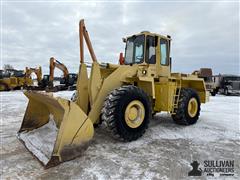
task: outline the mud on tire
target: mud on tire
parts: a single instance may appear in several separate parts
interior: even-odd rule
[[[148,127],[149,121],[151,117],[151,111],[152,113],[150,101],[148,95],[141,89],[135,86],[131,85],[126,85],[112,91],[106,98],[101,112],[101,117],[103,121],[105,121],[114,138],[116,138],[125,141],[132,141],[137,139],[143,135]],[[135,128],[130,127],[126,122],[124,117],[125,111],[128,105],[134,100],[138,100],[139,101],[143,104],[145,111],[145,115],[143,120],[139,126]]]
[[[200,99],[197,92],[194,90],[190,88],[182,88],[181,91],[179,99],[178,107],[175,112],[177,114],[173,114],[172,117],[174,121],[176,124],[185,125],[191,125],[196,123],[199,117],[200,113]],[[188,112],[188,108],[189,102],[193,97],[196,100],[197,104],[197,109],[196,114],[192,117],[190,116]]]

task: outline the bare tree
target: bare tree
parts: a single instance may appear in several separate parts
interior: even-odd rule
[[[4,64],[4,70],[6,71],[8,69],[14,69],[14,67],[12,65],[8,64]]]

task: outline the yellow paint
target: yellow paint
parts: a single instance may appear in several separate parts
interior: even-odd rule
[[[152,77],[138,77],[137,86],[141,88],[149,95],[154,99],[155,99],[155,93],[154,82],[154,78]]]
[[[132,77],[136,75],[138,66],[136,65],[131,66],[125,65],[121,65],[123,66],[120,66],[107,77],[104,79],[100,88],[97,96],[94,102],[94,104],[92,104],[91,109],[89,113],[89,118],[92,120],[93,124],[98,123],[99,119],[99,118],[103,104],[104,101],[107,95],[113,90],[118,87],[122,86],[128,77]],[[92,96],[89,93],[90,97]]]
[[[136,128],[140,126],[144,120],[145,116],[145,109],[143,104],[138,100],[133,100],[135,101],[130,102],[127,107],[125,111],[125,116],[124,114],[125,121],[128,126],[132,128]]]
[[[176,88],[177,87],[175,82],[161,82],[159,83],[155,83],[155,88],[156,96],[154,110],[159,112],[161,111],[165,111],[170,112],[172,108],[173,104],[174,92]]]
[[[42,69],[40,65],[38,68],[32,68],[26,67],[25,70],[25,81],[26,81],[25,85],[27,86],[32,85],[30,81],[32,81],[31,76],[32,72],[33,73],[37,76],[37,79],[38,83],[41,83],[42,77]]]
[[[82,98],[77,98],[76,102],[83,111],[87,114],[88,112],[89,99],[88,92],[88,79],[87,68],[86,64],[82,63],[81,62],[79,69],[78,77],[77,82],[77,96],[81,97]]]
[[[203,103],[205,103],[209,101],[209,95],[207,90],[206,89],[204,80],[200,78],[194,77],[184,77],[180,78],[182,79],[182,87],[187,88],[191,88],[197,91],[198,94],[200,98],[200,102]]]
[[[192,117],[196,116],[198,108],[198,104],[196,98],[192,98],[189,100],[188,107],[188,113],[190,117]]]
[[[81,64],[79,70],[77,85],[77,98],[76,102],[72,102],[59,98],[55,98],[45,94],[34,92],[26,92],[25,95],[29,98],[29,102],[20,131],[31,130],[42,126],[48,122],[49,114],[52,114],[59,131],[56,140],[52,156],[60,161],[64,161],[63,150],[67,147],[78,147],[92,139],[94,131],[93,125],[98,123],[102,107],[105,100],[109,93],[123,85],[134,85],[140,88],[149,95],[152,107],[155,112],[165,111],[172,113],[174,108],[178,108],[179,92],[181,92],[181,88],[191,88],[196,90],[200,98],[201,103],[208,102],[208,94],[203,80],[193,75],[182,74],[178,73],[171,73],[170,64],[166,65],[161,65],[161,54],[160,39],[164,39],[168,41],[169,46],[172,38],[163,36],[158,34],[146,32],[140,33],[141,34],[154,36],[158,42],[155,48],[156,54],[156,64],[147,64],[145,60],[140,64],[124,65],[102,64],[98,64],[89,39],[88,34],[84,30],[88,47],[93,60],[90,78],[88,79],[86,66],[83,60],[83,49],[80,35],[80,44]],[[145,109],[142,103],[137,100],[133,100],[127,107],[125,111],[124,116],[127,125],[132,128],[138,128],[142,123],[145,116]],[[193,116],[196,110],[196,105],[193,99],[188,107],[190,116]],[[146,40],[145,43],[145,48],[144,52],[146,52]],[[68,155],[72,155],[70,152]]]
[[[20,85],[17,77],[10,77],[8,78],[4,78],[0,79],[0,91],[9,90],[10,90],[17,88],[22,86]]]
[[[71,150],[71,146],[75,152],[74,148],[86,143],[93,137],[94,130],[93,125],[91,121],[84,112],[76,103],[60,98],[55,98],[49,94],[29,91],[25,93],[29,100],[28,106],[26,111],[24,117],[19,133],[21,133],[24,131],[30,131],[34,129],[38,128],[48,123],[50,114],[52,115],[58,129],[58,133],[56,139],[53,151],[49,163],[53,162],[53,157],[56,158],[60,162],[65,160],[63,153],[65,149]]]
[[[94,104],[95,100],[96,99],[100,89],[101,88],[102,80],[99,64],[97,62],[93,62],[92,65],[91,73],[89,83],[89,89],[88,87],[89,92],[89,96],[91,107]]]

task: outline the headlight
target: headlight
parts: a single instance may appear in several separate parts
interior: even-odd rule
[[[142,74],[146,75],[148,73],[146,72],[148,71],[144,70],[143,69]]]

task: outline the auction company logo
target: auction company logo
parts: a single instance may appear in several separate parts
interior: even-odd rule
[[[205,174],[207,176],[234,176],[234,160],[205,160],[203,163],[203,169],[199,168],[200,163],[198,161],[194,161],[191,163],[192,169],[189,173],[188,171],[188,176],[201,176]]]

